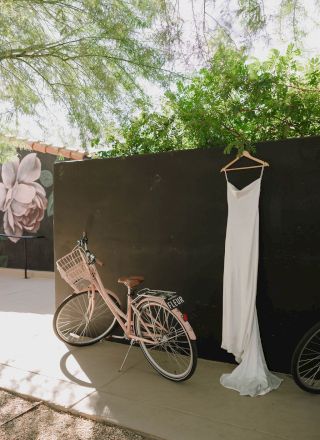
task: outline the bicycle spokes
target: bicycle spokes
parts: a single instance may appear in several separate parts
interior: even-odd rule
[[[184,327],[172,311],[162,304],[158,302],[153,302],[150,300],[141,305],[139,309],[140,313],[136,320],[136,327],[137,335],[141,337],[151,334],[150,342],[140,342],[142,348],[149,361],[160,373],[173,380],[180,380],[189,374],[193,367],[193,348],[190,340]]]
[[[98,293],[83,292],[72,296],[66,299],[57,310],[54,319],[54,329],[59,338],[71,345],[88,345],[98,341],[109,334],[116,322],[115,318],[102,298]]]

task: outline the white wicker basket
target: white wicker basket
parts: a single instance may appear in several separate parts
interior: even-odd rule
[[[80,248],[76,247],[73,251],[56,261],[58,271],[63,279],[73,288],[75,292],[80,292],[87,289],[94,281],[88,265],[84,251]]]

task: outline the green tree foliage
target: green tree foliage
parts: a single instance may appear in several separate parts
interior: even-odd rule
[[[303,49],[305,45],[310,46],[310,39],[306,37],[320,27],[320,0],[314,0],[174,0],[167,1],[174,5],[170,14],[177,18],[179,24],[179,18],[183,17],[188,23],[187,31],[182,33],[183,37],[175,54],[182,59],[183,66],[188,69],[197,62],[203,65],[211,58],[217,46],[224,41],[238,48],[243,47],[254,50],[258,47],[286,45],[293,41],[295,46]]]
[[[0,139],[0,164],[2,164],[13,159],[16,155],[16,151],[15,147],[14,147],[5,140]]]
[[[264,33],[267,38],[268,23],[278,20],[280,33],[284,29],[297,40],[304,34],[304,19],[310,16],[310,11],[319,11],[320,0],[310,0],[307,5],[304,0],[278,0],[271,15],[266,0],[55,0],[0,0],[0,123],[4,124],[14,116],[39,114],[37,119],[41,120],[43,108],[54,102],[64,105],[72,123],[79,127],[84,145],[88,137],[101,135],[100,128],[110,122],[112,112],[119,119],[124,118],[145,99],[145,80],[162,82],[166,76],[164,66],[167,60],[173,57],[177,65],[188,65],[187,61],[196,58],[204,65],[221,40],[232,41],[240,28],[240,37],[235,39],[235,44],[249,46]],[[188,141],[174,110],[169,106],[163,116],[155,113],[141,118],[153,120],[154,131],[166,132],[167,144],[187,146]],[[188,5],[192,5],[193,32],[189,29],[188,38],[184,35],[182,11]],[[185,46],[177,44],[180,37]],[[173,121],[168,126],[166,116]],[[311,18],[316,20],[316,13]]]
[[[111,1],[99,0],[2,0],[0,18],[0,104],[6,109],[6,115],[17,114],[35,114],[38,104],[48,105],[52,101],[61,103],[65,106],[72,122],[80,128],[84,137],[85,131],[98,134],[100,124],[106,121],[106,115],[113,111],[126,112],[129,104],[143,96],[140,79],[159,80],[165,78],[161,69],[165,60],[164,52],[160,50],[166,42],[164,28],[157,27],[156,19],[164,10],[165,0],[115,0]]]
[[[15,159],[13,158],[17,156],[17,149],[21,148],[19,149],[25,148],[25,146],[22,141],[16,138],[11,138],[0,133],[0,164],[2,164],[6,162]]]
[[[283,56],[276,50],[272,50],[268,59],[262,62],[256,59],[249,59],[245,53],[229,47],[220,47],[212,59],[210,67],[202,69],[191,81],[178,81],[175,92],[167,92],[163,110],[160,114],[153,113],[148,117],[146,112],[135,118],[120,131],[117,140],[113,135],[113,144],[108,144],[113,149],[100,155],[125,155],[139,153],[166,151],[170,149],[222,147],[229,152],[232,148],[243,149],[252,149],[257,142],[315,135],[320,135],[320,58],[313,58],[302,64],[299,51],[290,46]]]
[[[99,152],[97,156],[104,157],[111,157],[160,152],[174,150],[186,149],[191,147],[188,135],[186,135],[184,127],[180,120],[176,118],[174,114],[169,115],[153,112],[143,111],[139,116],[123,124],[121,130],[115,130],[106,136],[106,140],[108,145],[108,150]]]

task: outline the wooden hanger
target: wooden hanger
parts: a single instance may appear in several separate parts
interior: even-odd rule
[[[255,168],[259,168],[269,166],[269,163],[259,159],[252,156],[248,151],[244,150],[242,153],[237,155],[237,157],[230,162],[221,169],[220,172],[226,172],[238,170],[250,169]],[[233,168],[228,168],[240,159],[241,157],[245,157],[254,161],[260,164],[260,165],[249,166]]]

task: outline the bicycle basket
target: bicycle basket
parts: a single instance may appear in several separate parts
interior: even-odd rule
[[[68,254],[56,261],[57,268],[62,278],[73,288],[75,292],[80,292],[87,289],[94,280],[87,263],[85,255],[82,249],[77,246],[72,252]]]

